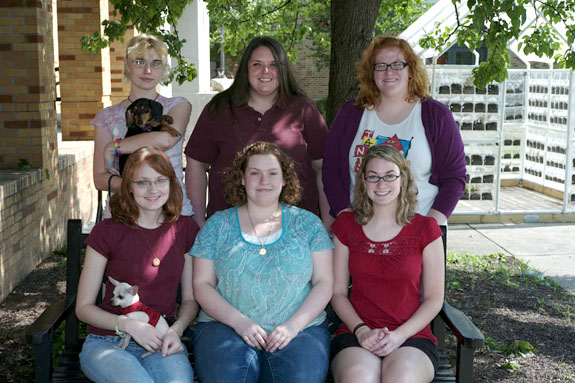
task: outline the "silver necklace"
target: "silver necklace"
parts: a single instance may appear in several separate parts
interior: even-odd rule
[[[261,246],[259,253],[261,256],[265,256],[267,253],[267,249],[266,251],[265,246],[271,232],[272,226],[272,219],[274,215],[277,210],[277,207],[274,211],[270,217],[268,226],[269,226],[268,232],[265,238],[266,242],[262,242],[259,237],[257,237],[255,226],[251,217],[251,215],[249,211],[249,209],[246,205],[247,214],[248,212],[248,217],[253,229],[254,233],[254,235],[257,239]]]

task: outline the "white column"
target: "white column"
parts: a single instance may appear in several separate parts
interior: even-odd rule
[[[187,40],[182,49],[182,55],[190,60],[194,65],[197,71],[198,75],[192,82],[186,82],[180,85],[175,82],[172,85],[172,92],[173,96],[181,96],[187,98],[192,104],[192,113],[186,134],[186,139],[188,138],[200,114],[204,107],[214,94],[210,89],[210,51],[209,28],[209,20],[206,3],[200,0],[194,0],[187,6],[178,22],[177,28],[180,39]]]

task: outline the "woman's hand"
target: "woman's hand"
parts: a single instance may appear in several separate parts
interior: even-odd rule
[[[357,330],[356,336],[361,346],[371,352],[374,347],[384,338],[384,334],[382,329],[372,329],[367,326],[363,326]]]
[[[104,165],[106,170],[111,174],[120,175],[118,168],[118,159],[115,153],[114,146],[114,141],[107,143],[103,150],[104,158]]]
[[[245,318],[239,321],[237,325],[233,327],[235,331],[249,346],[257,348],[259,350],[265,348],[268,336],[266,332],[256,323],[252,320],[248,318]]]
[[[383,357],[387,356],[397,349],[405,342],[406,338],[397,331],[391,331],[387,328],[383,328],[378,331],[382,331],[383,336],[381,340],[375,345],[368,350],[378,356]]]
[[[174,329],[170,328],[164,335],[163,337],[162,352],[162,356],[165,357],[177,353],[183,352],[184,350],[180,337]]]
[[[278,325],[269,335],[265,346],[265,350],[271,353],[277,350],[281,350],[287,346],[291,341],[291,340],[297,336],[298,332],[293,326],[287,322]]]
[[[125,325],[126,332],[131,335],[134,340],[141,346],[145,349],[150,352],[156,352],[162,349],[163,340],[163,336],[155,327],[143,322],[128,318]]]

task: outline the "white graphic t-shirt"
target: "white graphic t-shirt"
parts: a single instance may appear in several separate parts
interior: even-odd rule
[[[391,145],[402,151],[410,166],[411,171],[418,189],[416,212],[422,215],[426,215],[430,209],[438,192],[438,187],[429,183],[429,179],[431,175],[431,151],[426,137],[421,115],[421,103],[418,102],[407,117],[400,123],[392,125],[386,124],[379,119],[375,110],[365,109],[360,124],[349,152],[351,184],[350,190],[351,194],[350,200],[353,201],[353,192],[356,174],[362,162],[364,155],[371,146],[383,144]]]

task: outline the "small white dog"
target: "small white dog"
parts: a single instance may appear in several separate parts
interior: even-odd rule
[[[122,315],[125,315],[130,318],[150,324],[155,327],[161,334],[165,334],[168,330],[169,326],[164,317],[158,312],[146,306],[139,301],[138,286],[132,286],[127,283],[118,281],[109,276],[109,279],[114,286],[113,297],[110,302],[114,306],[120,306]],[[117,347],[122,350],[125,350],[131,340],[131,336],[126,333],[126,335]],[[152,354],[150,351],[141,356],[144,358]]]

